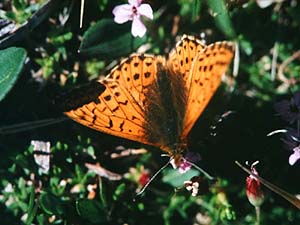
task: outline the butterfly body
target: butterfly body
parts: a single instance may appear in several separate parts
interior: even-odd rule
[[[105,79],[99,80],[96,89],[86,91],[92,94],[90,99],[84,97],[84,101],[74,107],[69,107],[65,114],[74,120],[88,127],[113,135],[155,146],[160,148],[174,158],[175,164],[179,163],[183,153],[187,148],[187,135],[215,92],[221,81],[221,77],[226,70],[232,59],[234,48],[231,42],[219,42],[206,46],[192,36],[184,35],[173,51],[166,57],[143,54],[133,54],[123,61],[111,71]]]

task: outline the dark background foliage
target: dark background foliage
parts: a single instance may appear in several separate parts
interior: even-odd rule
[[[274,1],[268,8],[260,8],[255,1],[216,1],[210,0],[144,1],[150,4],[154,12],[154,21],[146,21],[147,33],[144,38],[133,38],[130,33],[130,24],[116,25],[113,21],[112,9],[117,5],[127,3],[123,1],[94,0],[85,2],[85,8],[83,28],[79,28],[80,1],[60,0],[45,1],[5,0],[0,3],[0,16],[15,27],[6,33],[1,28],[0,50],[15,47],[26,49],[27,58],[19,63],[24,68],[10,91],[1,89],[6,97],[0,102],[0,158],[1,194],[0,202],[1,224],[126,224],[255,224],[255,211],[248,201],[245,192],[245,180],[247,175],[234,164],[235,159],[241,162],[259,160],[258,170],[261,176],[293,194],[299,194],[299,162],[290,167],[288,159],[293,150],[284,148],[281,133],[267,138],[269,131],[297,126],[281,119],[274,109],[274,103],[284,99],[290,100],[292,93],[299,89],[299,52],[300,6],[296,0]],[[141,174],[153,174],[166,162],[166,158],[160,156],[160,150],[134,142],[97,132],[68,120],[43,127],[19,132],[35,121],[51,118],[55,121],[63,117],[58,96],[76,86],[84,85],[105,74],[124,57],[137,50],[140,46],[155,54],[165,54],[176,44],[176,37],[184,34],[199,35],[204,34],[207,43],[225,39],[235,41],[240,45],[239,72],[237,76],[232,76],[232,69],[189,135],[189,149],[200,153],[202,159],[199,165],[217,178],[217,182],[212,182],[210,192],[202,196],[193,197],[184,188],[176,192],[178,179],[187,180],[197,171],[192,170],[190,174],[180,175],[170,168],[166,169],[151,184],[142,196],[133,201]],[[298,209],[265,188],[265,201],[262,207],[262,224],[296,224],[299,219]],[[34,161],[31,140],[51,141],[51,166],[48,174],[42,174]],[[129,173],[128,177],[118,181],[110,181],[89,172],[84,165],[98,162],[105,168],[120,174]],[[147,148],[148,154],[111,159],[110,155],[119,145],[128,148]],[[94,198],[89,199],[88,185],[97,185]],[[10,133],[3,128],[13,124],[22,124]],[[234,111],[226,117],[220,116],[228,110]],[[272,66],[272,60],[277,53],[277,59]],[[205,217],[209,222],[201,222],[201,217]],[[4,65],[8,58],[4,58]]]

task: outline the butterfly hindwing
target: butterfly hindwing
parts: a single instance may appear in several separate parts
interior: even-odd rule
[[[185,115],[183,121],[183,131],[182,136],[185,137],[187,136],[194,124],[203,111],[214,94],[219,85],[220,85],[222,76],[226,71],[231,62],[234,52],[234,44],[231,42],[227,42],[217,42],[212,44],[208,46],[200,52],[194,60],[192,66],[189,76],[188,81],[190,83],[190,87],[187,94],[188,98],[187,102]]]

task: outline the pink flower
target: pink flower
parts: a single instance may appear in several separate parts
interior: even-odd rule
[[[294,148],[293,149],[294,153],[291,155],[290,155],[289,159],[289,163],[290,165],[294,165],[296,162],[297,161],[300,159],[300,147],[298,146]]]
[[[153,11],[150,5],[148,4],[141,4],[143,0],[128,0],[128,4],[123,4],[115,7],[112,12],[114,15],[114,21],[119,24],[120,24],[124,23],[128,21],[132,21],[132,23],[131,32],[134,37],[140,36],[138,37],[142,37],[144,36],[146,32],[146,28],[141,19],[141,16],[144,16],[150,19],[153,19]]]
[[[189,163],[186,159],[182,157],[179,164],[177,163],[175,159],[172,159],[170,162],[174,169],[177,169],[178,168],[179,173],[183,174],[184,173],[190,170],[191,166],[192,166],[191,163]]]
[[[264,195],[261,186],[260,182],[258,179],[251,175],[249,175],[246,180],[246,194],[250,203],[254,206],[257,207],[259,206],[263,203],[264,199]],[[259,175],[254,166],[259,162],[256,162],[251,165],[251,172],[256,175]]]

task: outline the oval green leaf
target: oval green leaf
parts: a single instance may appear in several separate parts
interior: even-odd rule
[[[22,48],[11,47],[3,50],[0,50],[0,69],[1,67],[0,74],[0,101],[2,100],[11,89],[15,83],[22,69],[27,55],[26,50]]]
[[[88,29],[84,34],[82,42],[79,51],[82,55],[90,57],[98,57],[108,59],[114,59],[122,56],[126,56],[133,52],[147,40],[146,35],[142,38],[137,37],[135,38],[131,35],[130,30],[130,23],[118,25],[113,20],[109,19],[102,19]]]
[[[231,38],[235,38],[236,35],[234,29],[232,25],[231,19],[230,19],[228,11],[224,2],[224,0],[207,0],[207,3],[212,12],[212,14],[215,20],[216,24],[219,28],[227,37]]]
[[[194,169],[191,169],[185,173],[181,174],[176,170],[167,168],[163,172],[163,176],[162,181],[172,186],[173,187],[181,187],[184,183],[184,181],[188,181],[189,180],[194,176],[195,176],[199,175],[199,171]]]

